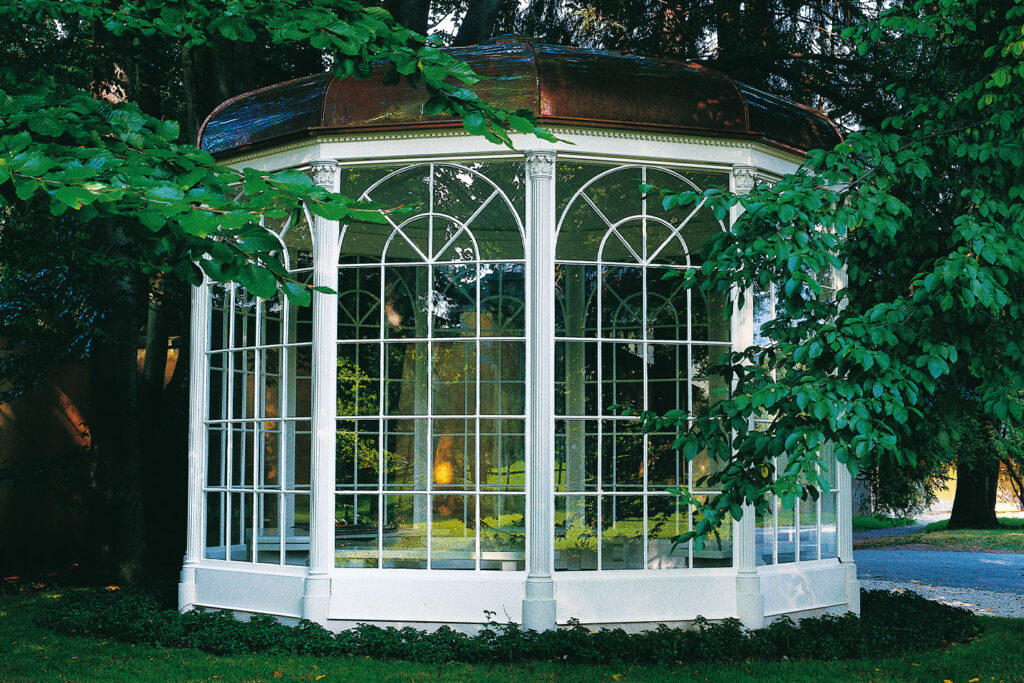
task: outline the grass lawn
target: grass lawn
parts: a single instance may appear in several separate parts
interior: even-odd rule
[[[1021,656],[1024,639],[1024,619],[985,618],[985,632],[972,642],[940,650],[896,658],[825,662],[813,661],[757,662],[730,665],[668,666],[594,666],[542,663],[511,665],[424,664],[363,659],[332,659],[291,656],[252,656],[218,657],[196,650],[170,649],[59,635],[35,624],[45,609],[47,594],[19,594],[0,597],[0,681],[70,680],[81,681],[207,681],[298,680],[321,681],[618,681],[784,681],[788,682],[851,681],[950,681],[959,682],[1022,681]]]
[[[1000,517],[1001,528],[989,530],[946,530],[947,521],[936,522],[926,526],[924,532],[870,539],[857,543],[855,547],[861,549],[914,545],[943,550],[982,552],[986,551],[1005,552],[1024,552],[1024,519]]]
[[[891,517],[883,515],[872,515],[868,516],[857,516],[852,519],[853,531],[864,531],[902,527],[913,525],[917,520],[904,517]]]

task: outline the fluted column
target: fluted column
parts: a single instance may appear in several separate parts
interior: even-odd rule
[[[837,505],[837,552],[839,560],[844,566],[846,574],[845,581],[845,593],[848,609],[856,613],[860,614],[860,588],[853,557],[852,520],[853,514],[852,479],[850,471],[844,464],[837,462],[833,465],[836,469]],[[848,285],[848,276],[844,269],[834,273],[837,292]]]
[[[744,504],[742,520],[734,522],[734,560],[736,568],[737,616],[746,628],[760,628],[764,621],[764,609],[760,581],[756,568],[756,520],[754,506]],[[751,290],[747,290],[732,297],[734,303],[732,323],[732,346],[734,350],[744,350],[753,343],[753,298]],[[754,188],[756,180],[756,168],[745,165],[735,165],[730,175],[730,191],[736,194],[747,194]],[[730,210],[730,221],[735,222],[743,213],[743,206],[737,205]],[[738,302],[742,296],[744,305],[740,307]]]
[[[206,353],[209,345],[208,328],[210,305],[209,286],[205,285],[192,287],[191,298],[189,377],[190,396],[189,403],[187,504],[187,527],[186,550],[178,591],[178,605],[180,610],[185,611],[192,608],[196,602],[195,570],[203,555],[204,505],[203,489],[207,446],[204,427],[208,400],[208,373]]]
[[[527,451],[527,575],[523,608],[523,625],[525,629],[546,630],[555,629],[556,619],[553,573],[554,498],[553,493],[554,459],[554,291],[555,205],[554,173],[556,154],[551,151],[532,151],[526,153],[527,183],[527,255],[529,316],[527,325],[529,406],[527,417],[528,446]]]
[[[335,525],[334,521],[337,344],[337,296],[313,291],[312,295],[313,319],[312,371],[313,377],[312,418],[310,559],[303,598],[303,618],[322,623],[327,620],[330,595],[330,571],[334,565]],[[338,273],[339,222],[313,216],[311,227],[314,259],[313,285],[337,291]],[[315,162],[312,167],[312,176],[315,183],[331,191],[338,191],[338,170],[335,162]]]

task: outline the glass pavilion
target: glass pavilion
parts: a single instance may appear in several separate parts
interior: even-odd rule
[[[691,64],[544,45],[510,37],[455,52],[487,77],[481,95],[508,108],[528,107],[568,145],[516,136],[517,152],[495,147],[446,118],[422,115],[422,95],[402,87],[316,75],[245,94],[221,104],[204,125],[200,143],[227,163],[269,170],[301,168],[326,188],[403,210],[383,224],[333,222],[309,215],[270,228],[280,236],[291,277],[338,292],[314,295],[312,308],[255,298],[240,287],[210,283],[194,288],[188,544],[179,592],[181,609],[200,606],[315,620],[336,629],[363,622],[475,628],[492,615],[543,630],[577,617],[586,626],[635,626],[735,617],[754,627],[779,614],[806,615],[859,609],[852,553],[849,475],[840,467],[829,473],[834,490],[791,510],[730,522],[702,549],[672,542],[695,518],[667,489],[678,487],[698,493],[712,463],[700,455],[689,464],[672,446],[673,434],[642,434],[637,421],[608,406],[691,410],[721,397],[728,387],[706,369],[721,352],[747,346],[773,312],[771,292],[745,292],[755,301],[728,320],[723,313],[736,302],[683,290],[663,272],[698,267],[702,244],[739,214],[719,222],[706,207],[671,213],[640,195],[638,184],[701,190],[713,184],[741,192],[796,168],[803,150],[835,144],[836,130],[818,115]]]

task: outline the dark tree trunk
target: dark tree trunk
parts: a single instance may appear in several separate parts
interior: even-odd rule
[[[973,459],[958,462],[956,488],[951,516],[948,525],[948,529],[986,529],[999,527],[995,511],[999,469],[999,462],[995,458]]]
[[[141,278],[126,271],[104,273],[98,285],[104,292],[109,306],[90,355],[90,388],[92,412],[91,429],[95,462],[96,508],[91,523],[97,568],[113,573],[120,582],[133,582],[140,578],[146,546],[139,440],[139,409],[137,388],[138,306]],[[116,257],[125,255],[129,240],[123,228],[112,221],[105,221],[99,231],[108,253]]]
[[[457,46],[471,45],[481,43],[491,36],[498,14],[503,4],[502,0],[471,0],[453,43]]]
[[[384,0],[384,8],[388,10],[399,24],[415,32],[425,35],[428,29],[429,17],[429,0]]]

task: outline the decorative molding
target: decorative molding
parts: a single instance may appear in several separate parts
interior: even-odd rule
[[[526,165],[529,178],[540,179],[548,179],[553,178],[556,158],[556,153],[552,151],[528,151],[526,154]]]
[[[675,134],[606,129],[552,127],[547,129],[558,137],[575,136],[584,138],[625,140],[629,141],[696,145],[715,148],[728,148],[755,152],[789,164],[799,164],[802,159],[800,155],[783,151],[756,140],[740,140]],[[472,137],[467,131],[455,129],[435,129],[431,130],[415,130],[326,135],[234,156],[225,157],[224,164],[231,165],[254,161],[297,150],[314,150],[323,144],[354,143],[372,143],[393,141],[466,138]],[[359,161],[367,160],[366,150],[360,150]],[[451,152],[445,151],[437,156],[452,156]]]
[[[337,162],[330,160],[320,160],[315,162],[311,166],[311,173],[314,184],[325,188],[332,191],[335,189],[338,176],[338,166]]]
[[[757,183],[758,177],[757,169],[753,166],[736,164],[732,167],[733,185],[733,191],[737,194],[747,194],[753,190]]]

